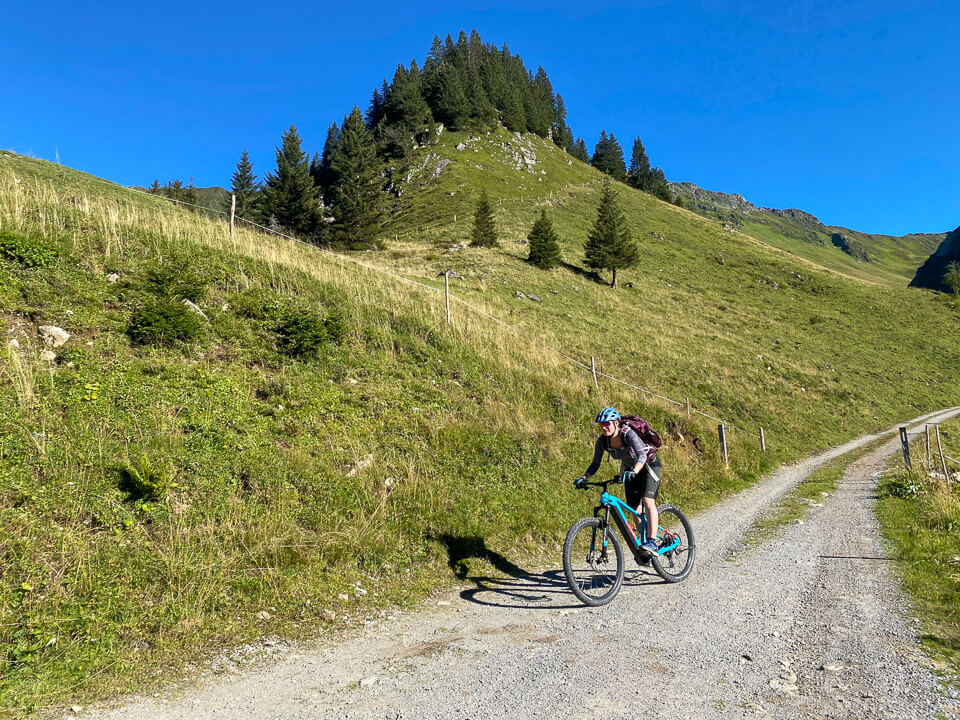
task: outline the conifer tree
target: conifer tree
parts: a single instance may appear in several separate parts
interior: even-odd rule
[[[631,156],[630,166],[628,172],[628,184],[635,188],[642,189],[650,173],[650,161],[640,138],[638,136],[634,141]]]
[[[317,191],[309,170],[309,162],[301,147],[301,139],[295,126],[291,125],[282,138],[281,146],[276,148],[276,170],[266,174],[262,197],[262,213],[264,218],[272,218],[282,227],[298,235],[310,236],[318,229],[321,218]]]
[[[465,127],[471,114],[471,108],[466,93],[465,80],[454,63],[445,61],[438,67],[426,89],[426,93],[431,107],[436,118],[452,129],[461,129]]]
[[[599,170],[622,182],[626,182],[626,166],[624,161],[622,148],[613,134],[608,135],[603,129],[596,145],[591,164]]]
[[[331,170],[335,180],[331,193],[334,221],[331,227],[332,240],[340,246],[349,249],[378,248],[378,236],[382,214],[382,200],[377,158],[372,138],[364,123],[359,108],[355,107],[350,115],[345,118],[331,158]]]
[[[485,189],[481,194],[476,207],[470,246],[478,247],[497,247],[498,243],[492,207]]]
[[[231,178],[231,190],[236,199],[235,211],[237,216],[251,220],[259,219],[256,206],[258,202],[259,185],[253,171],[253,165],[249,158],[248,150],[243,149],[240,160],[236,164],[236,169]],[[225,211],[229,213],[231,205],[231,200],[229,195],[226,199]]]
[[[546,214],[546,210],[542,209],[540,218],[534,224],[528,236],[530,248],[527,261],[542,269],[550,269],[561,263],[561,255],[559,241],[551,222]]]
[[[339,127],[335,121],[328,128],[326,138],[319,161],[314,160],[311,164],[310,172],[315,184],[318,188],[323,202],[329,204],[331,200],[331,189],[334,182],[333,173],[331,169],[331,159],[339,137]]]
[[[384,117],[385,109],[386,81],[384,80],[383,87],[383,91],[379,88],[375,88],[372,93],[370,102],[365,115],[365,120],[368,130],[374,131]]]
[[[572,148],[571,155],[575,158],[589,165],[590,159],[585,142],[582,138],[578,137]]]
[[[943,277],[943,283],[952,289],[952,290],[955,295],[960,295],[960,263],[955,262],[951,262],[947,267],[946,271]]]
[[[566,122],[567,112],[564,101],[561,95],[557,93],[554,104],[554,119],[551,130],[553,142],[559,147],[572,154],[574,143],[572,133]]]
[[[199,206],[199,196],[193,177],[189,177],[188,185],[184,189],[183,199],[186,203],[192,206]],[[196,210],[198,208],[195,207],[192,209]]]
[[[611,180],[607,178],[603,183],[596,221],[584,244],[586,265],[593,270],[608,269],[612,271],[611,287],[615,289],[617,285],[617,270],[634,266],[639,261],[639,247],[631,235],[624,216],[618,206],[616,193],[613,188]]]

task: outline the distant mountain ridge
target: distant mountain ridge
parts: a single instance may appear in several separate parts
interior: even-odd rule
[[[707,190],[689,182],[671,182],[670,188],[689,210],[724,223],[729,230],[737,229],[758,239],[838,270],[876,281],[900,283],[905,280],[911,282],[918,270],[947,237],[945,233],[917,233],[898,236],[865,233],[839,226],[827,226],[814,215],[796,208],[780,209],[756,206],[741,195]]]

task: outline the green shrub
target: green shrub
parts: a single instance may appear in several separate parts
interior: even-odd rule
[[[0,231],[0,256],[14,261],[27,268],[33,268],[46,267],[53,263],[59,254],[58,250],[40,240],[23,236],[7,231]]]
[[[906,499],[914,499],[919,497],[925,490],[925,486],[924,477],[920,474],[915,472],[899,471],[887,477],[881,486],[881,490],[885,495]]]
[[[198,260],[194,258],[180,257],[175,256],[153,264],[147,268],[143,285],[144,290],[159,297],[167,297],[175,299],[186,299],[196,303],[203,299],[206,285],[202,268],[198,267]]]
[[[284,304],[283,299],[275,293],[269,290],[260,288],[254,288],[235,294],[230,297],[230,305],[236,314],[242,317],[259,320],[276,319],[281,316]]]
[[[154,297],[147,300],[141,307],[134,311],[127,328],[128,336],[135,345],[157,345],[170,346],[180,342],[188,342],[198,339],[202,336],[204,328],[201,317],[181,300],[170,297]]]
[[[129,500],[149,500],[158,501],[165,495],[168,483],[166,473],[161,469],[156,468],[144,454],[127,463],[121,470],[121,480],[118,488],[129,494]]]
[[[339,344],[344,338],[346,331],[346,324],[341,315],[335,312],[324,318],[311,309],[301,307],[287,312],[281,319],[276,328],[279,350],[292,357],[302,357],[314,355],[326,344]]]

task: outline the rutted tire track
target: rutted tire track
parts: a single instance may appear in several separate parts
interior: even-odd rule
[[[203,685],[166,698],[134,700],[119,708],[83,713],[86,718],[390,718],[697,718],[931,718],[938,711],[960,713],[960,702],[944,697],[918,648],[898,590],[889,575],[872,510],[873,475],[896,445],[894,440],[855,463],[823,507],[814,509],[805,523],[788,527],[776,537],[730,562],[724,558],[755,519],[807,475],[831,459],[880,436],[869,436],[781,469],[760,484],[695,518],[699,553],[693,575],[680,585],[667,585],[649,571],[629,568],[624,587],[611,606],[591,610],[577,604],[558,569],[484,581],[451,600],[451,604],[379,623],[336,645],[301,646],[273,664],[225,678],[209,678]],[[916,419],[920,422],[958,413],[960,408]]]

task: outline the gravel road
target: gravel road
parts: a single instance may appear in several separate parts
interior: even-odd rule
[[[699,553],[693,575],[678,585],[665,585],[654,573],[629,566],[624,587],[612,605],[595,609],[579,606],[565,584],[558,557],[556,569],[485,579],[431,608],[378,621],[341,643],[324,642],[285,648],[280,658],[254,668],[206,678],[199,686],[83,712],[82,720],[273,719],[355,718],[359,719],[618,718],[816,718],[923,719],[960,717],[960,696],[941,688],[916,640],[915,623],[891,574],[872,509],[876,476],[899,443],[895,438],[852,465],[833,493],[800,524],[791,525],[757,548],[729,555],[751,523],[801,480],[829,460],[881,437],[868,436],[776,471],[761,484],[694,518]],[[960,412],[956,408],[915,419],[932,422]]]

